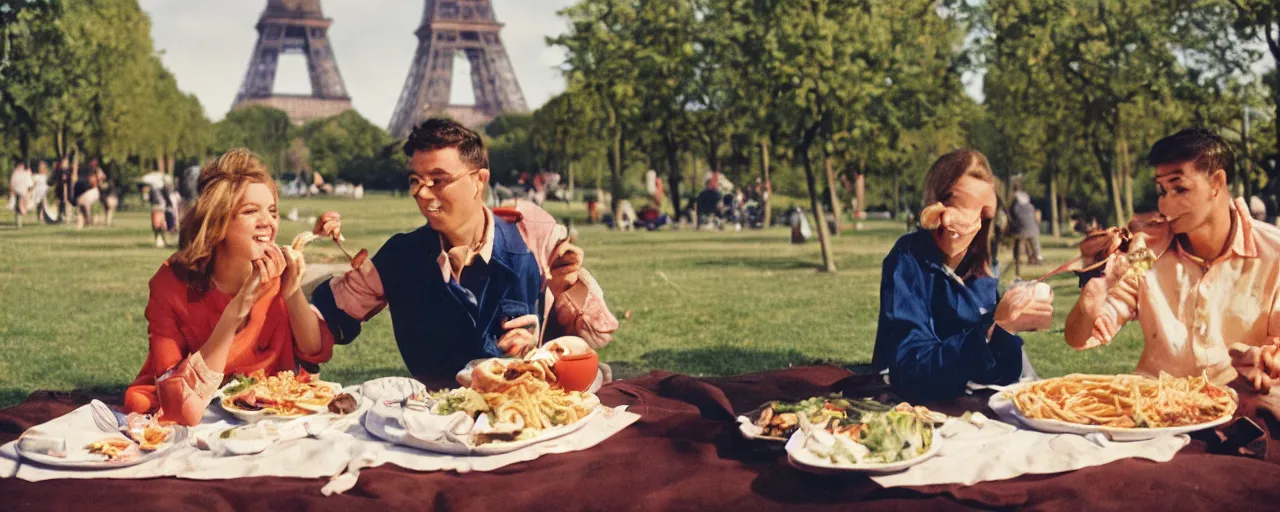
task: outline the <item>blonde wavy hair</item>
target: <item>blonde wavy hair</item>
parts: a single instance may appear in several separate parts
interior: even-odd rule
[[[202,167],[198,180],[198,198],[180,222],[179,250],[170,257],[169,263],[176,276],[191,287],[202,292],[208,291],[211,285],[214,257],[219,246],[225,239],[229,223],[234,216],[245,188],[254,183],[266,184],[278,199],[276,185],[264,163],[248,149],[236,148],[229,151]]]

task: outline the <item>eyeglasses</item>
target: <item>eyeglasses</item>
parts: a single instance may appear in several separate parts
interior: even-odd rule
[[[437,178],[423,177],[416,175],[409,176],[409,190],[410,196],[415,197],[420,193],[423,188],[429,188],[434,192],[438,193],[451,184],[465,177],[478,173],[480,169],[476,169],[469,172],[456,176],[452,176]]]

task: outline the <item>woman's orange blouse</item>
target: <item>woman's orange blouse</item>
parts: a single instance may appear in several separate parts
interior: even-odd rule
[[[128,412],[155,414],[159,410],[161,420],[188,425],[198,424],[216,390],[223,384],[225,376],[251,373],[261,369],[270,374],[282,371],[298,371],[297,362],[322,363],[331,359],[334,340],[324,320],[320,318],[321,350],[314,354],[303,354],[297,350],[284,297],[280,295],[280,277],[273,278],[264,285],[261,298],[254,304],[245,326],[236,333],[227,358],[225,373],[214,372],[207,367],[198,351],[209,338],[232,296],[213,288],[207,292],[196,291],[178,278],[166,261],[149,282],[150,295],[145,314],[149,325],[149,353],[139,375],[125,393],[125,407]]]

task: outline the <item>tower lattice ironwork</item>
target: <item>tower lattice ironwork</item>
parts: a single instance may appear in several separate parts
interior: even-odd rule
[[[470,127],[481,126],[500,114],[526,112],[528,108],[499,33],[503,25],[497,21],[490,0],[426,0],[422,22],[416,32],[419,43],[388,129],[396,137],[406,137],[415,124],[428,117],[446,115]],[[471,64],[471,81],[475,99],[475,105],[449,105],[456,52],[462,52]]]
[[[311,120],[335,115],[353,108],[340,73],[327,33],[333,21],[324,17],[319,0],[268,0],[256,26],[259,35],[244,79],[232,108],[236,109],[251,105],[264,105],[285,111],[293,123],[301,124]],[[274,94],[273,90],[280,55],[300,52],[306,57],[311,86],[311,95]]]

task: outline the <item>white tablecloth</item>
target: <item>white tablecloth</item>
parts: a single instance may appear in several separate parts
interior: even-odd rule
[[[438,454],[388,444],[369,435],[358,421],[362,410],[342,425],[313,437],[278,442],[259,454],[219,457],[190,443],[175,448],[156,459],[133,466],[106,470],[68,470],[29,463],[18,456],[15,441],[0,447],[0,477],[36,481],[64,478],[87,479],[133,479],[167,477],[207,480],[265,476],[277,477],[326,478],[342,476],[326,487],[326,492],[342,492],[351,487],[360,468],[392,464],[416,471],[489,471],[515,463],[533,460],[543,455],[585,450],[616,434],[639,419],[639,415],[618,408],[592,418],[586,426],[570,435],[501,455],[481,456],[457,456]],[[61,432],[96,430],[88,405],[32,429],[45,436],[59,437]],[[200,425],[192,430],[191,440],[223,431],[241,423],[224,415],[216,405],[211,405]]]

